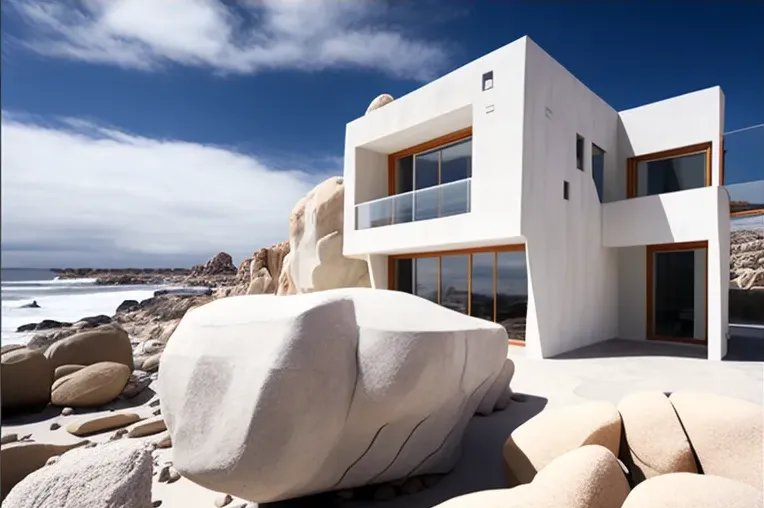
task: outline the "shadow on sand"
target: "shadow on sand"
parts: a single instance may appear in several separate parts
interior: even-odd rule
[[[23,425],[41,422],[56,417],[60,415],[63,408],[58,406],[48,405],[44,407],[30,408],[14,411],[3,410],[2,415],[2,426],[8,426]],[[93,413],[107,411],[127,410],[141,406],[150,401],[156,394],[152,387],[147,387],[140,393],[136,397],[129,399],[121,397],[105,405],[94,408],[79,408],[75,409],[74,415],[82,416]]]
[[[584,347],[555,356],[551,360],[566,359],[586,359],[599,358],[661,356],[707,359],[707,346],[654,341],[638,340],[612,339]],[[728,342],[728,352],[725,361],[748,362],[764,362],[764,339],[748,337],[732,336]]]
[[[523,394],[514,394],[512,402],[506,410],[487,416],[475,416],[470,422],[464,435],[462,454],[454,470],[444,476],[434,487],[422,491],[416,494],[401,496],[388,501],[341,501],[333,494],[313,496],[274,503],[260,504],[260,508],[322,508],[336,506],[366,508],[376,507],[395,508],[429,508],[454,497],[472,492],[506,487],[502,454],[503,445],[510,433],[517,427],[543,410],[547,403],[546,398]]]

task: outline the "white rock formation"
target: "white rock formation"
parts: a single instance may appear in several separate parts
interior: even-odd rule
[[[150,448],[132,440],[104,444],[94,448],[81,448],[64,453],[59,460],[30,474],[14,487],[4,501],[3,508],[20,508],[25,507],[44,508],[101,507],[126,508],[146,508],[151,506],[152,470],[152,458]]]
[[[493,407],[508,392],[507,333],[501,325],[463,315],[407,293],[363,288],[348,288],[276,298],[256,295],[220,299],[186,313],[162,356],[159,383],[162,412],[173,440],[173,464],[182,475],[205,487],[257,502],[271,502],[319,492],[378,483],[428,473],[449,472],[458,457],[463,431],[478,407]],[[495,389],[496,382],[504,383],[503,390]]]

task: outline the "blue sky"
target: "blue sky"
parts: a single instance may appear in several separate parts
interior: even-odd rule
[[[286,239],[288,211],[305,191],[327,175],[340,174],[345,123],[361,115],[371,99],[383,91],[396,97],[526,34],[616,109],[624,109],[718,84],[725,91],[727,131],[764,122],[764,66],[762,62],[764,5],[760,2],[652,2],[595,2],[443,1],[392,2],[268,1],[257,4],[183,0],[91,0],[81,3],[38,0],[9,0],[2,4],[3,193],[3,264],[20,266],[194,264],[224,248],[238,260],[261,246]],[[764,142],[764,128],[728,137],[727,182],[732,183],[764,178],[764,166],[749,155]],[[22,170],[7,183],[4,169],[12,164]],[[50,205],[42,212],[40,200]]]

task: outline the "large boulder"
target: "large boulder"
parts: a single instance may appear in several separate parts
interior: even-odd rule
[[[41,352],[22,347],[22,348],[8,350],[0,356],[1,365],[0,372],[0,396],[3,410],[48,404],[50,399],[51,387],[53,380],[53,368],[50,362]]]
[[[300,200],[294,208],[290,217],[290,250],[289,263],[284,267],[288,270],[294,293],[305,293],[330,289],[349,287],[371,287],[368,265],[366,261],[343,257],[342,253],[344,217],[344,185],[342,177],[333,177],[321,183]]]
[[[102,507],[127,508],[146,508],[152,506],[151,492],[152,482],[152,458],[150,448],[144,443],[123,440],[104,444],[97,447],[73,450],[62,455],[59,460],[30,474],[13,488],[2,506],[10,508],[32,507],[39,508]]]
[[[692,449],[678,417],[670,401],[664,393],[657,391],[645,391],[631,394],[622,399],[617,406],[622,419],[624,435],[627,449],[622,451],[630,470],[634,483],[638,483],[647,478],[663,474],[681,472],[698,473]]]
[[[53,384],[51,394],[51,402],[56,405],[74,407],[96,407],[107,403],[117,398],[123,391],[130,377],[131,372],[125,364],[111,362],[101,362],[89,366],[56,380]]]
[[[744,483],[717,476],[686,473],[672,473],[652,478],[643,482],[634,488],[621,507],[624,508],[761,508],[764,504],[764,497],[761,490]]]
[[[0,502],[6,497],[13,487],[31,473],[44,466],[51,457],[62,454],[74,448],[87,444],[89,441],[81,441],[74,444],[62,445],[25,441],[19,441],[2,445],[0,453]],[[12,506],[9,504],[3,503],[3,507]]]
[[[132,348],[129,337],[126,331],[117,325],[104,325],[97,328],[72,335],[55,343],[45,351],[45,356],[49,359],[53,369],[63,365],[90,365],[101,362],[114,362],[124,364],[131,372],[133,368],[133,357]]]
[[[764,489],[764,407],[742,400],[709,393],[687,392],[675,392],[669,398],[683,426],[702,469],[703,473],[728,478],[746,483],[760,490]]]
[[[389,94],[381,94],[374,99],[369,105],[367,109],[365,114],[368,114],[375,110],[376,110],[394,101],[394,98]]]
[[[608,449],[597,445],[589,445],[568,452],[553,460],[537,474],[531,483],[508,489],[501,489],[478,492],[457,497],[436,506],[440,508],[620,508],[629,493],[629,487],[616,458]]]
[[[229,275],[236,274],[237,269],[233,262],[232,258],[228,253],[220,252],[207,261],[207,263],[203,265],[197,265],[192,268],[190,277]]]
[[[619,449],[621,430],[621,418],[614,404],[606,402],[594,401],[581,404],[546,410],[538,414],[515,429],[504,444],[503,453],[509,486],[529,483],[537,473],[554,459],[567,452],[585,445],[602,445],[617,457]]]
[[[317,492],[349,488],[430,473],[449,472],[458,457],[462,436],[468,422],[503,370],[508,349],[506,329],[494,323],[464,315],[404,292],[352,288],[281,297],[249,295],[221,299],[187,313],[162,355],[158,386],[162,413],[172,438],[174,466],[182,475],[207,488],[258,502],[278,501]]]

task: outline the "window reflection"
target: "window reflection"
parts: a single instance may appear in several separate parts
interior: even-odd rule
[[[494,315],[494,261],[495,253],[480,253],[472,255],[472,263],[471,310],[471,315],[477,317],[493,321]]]
[[[600,202],[603,202],[604,194],[604,165],[605,151],[593,144],[592,147],[592,154],[591,158],[592,166],[592,175]]]
[[[439,258],[435,257],[429,258],[416,258],[414,261],[415,265],[414,277],[415,285],[414,290],[414,294],[421,297],[437,303],[438,301],[438,264]]]
[[[470,139],[447,147],[442,150],[441,155],[442,159],[441,164],[441,170],[440,183],[442,184],[457,181],[471,177],[472,147],[472,140]]]
[[[645,196],[698,188],[706,186],[706,151],[689,155],[671,158],[650,161],[638,162],[637,167],[637,196]]]
[[[453,310],[464,313],[468,313],[469,287],[468,283],[469,273],[469,254],[462,255],[441,256],[440,280],[440,304]]]
[[[524,340],[526,324],[528,291],[525,251],[513,251],[511,252],[501,252],[497,253],[496,302],[496,321],[506,328],[510,339]]]

